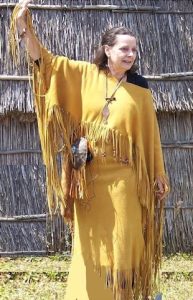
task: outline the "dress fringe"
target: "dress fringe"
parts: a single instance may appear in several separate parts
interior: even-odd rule
[[[62,191],[59,167],[57,160],[58,153],[65,151],[70,152],[70,145],[76,137],[86,136],[94,154],[94,147],[99,141],[102,146],[102,154],[105,153],[105,146],[109,143],[113,144],[113,157],[122,164],[126,164],[136,169],[138,188],[138,193],[142,209],[143,233],[145,244],[145,248],[140,269],[136,272],[131,272],[133,278],[128,277],[130,273],[119,270],[115,272],[108,270],[106,274],[106,285],[113,289],[115,300],[135,299],[139,299],[139,294],[143,294],[143,299],[147,299],[151,295],[156,277],[160,264],[162,252],[162,231],[164,207],[163,202],[155,201],[154,192],[154,184],[150,184],[149,179],[144,166],[142,157],[138,148],[133,145],[131,139],[118,133],[117,131],[99,125],[84,123],[76,125],[69,114],[57,107],[53,107],[51,112],[49,111],[48,125],[46,123],[45,148],[46,153],[44,154],[47,171],[48,197],[51,209],[59,204],[53,204],[56,199],[64,201]],[[72,169],[71,177],[70,196],[81,200],[86,197],[86,185],[85,166],[78,171]],[[167,191],[167,179],[163,176],[166,186]],[[130,298],[124,298],[126,294],[131,295]],[[64,124],[68,124],[67,128]]]
[[[105,160],[106,154],[106,145],[111,144],[113,148],[112,155],[120,164],[126,165],[136,170],[137,178],[137,187],[139,199],[142,207],[142,213],[143,235],[145,243],[145,247],[139,270],[128,271],[118,270],[114,270],[108,266],[106,273],[106,286],[112,288],[115,300],[136,300],[140,299],[141,295],[143,300],[151,296],[155,280],[160,264],[162,252],[162,232],[164,213],[164,206],[163,201],[156,201],[155,194],[155,189],[157,182],[152,182],[148,175],[145,164],[144,158],[139,146],[134,143],[131,136],[123,135],[117,130],[111,129],[101,124],[83,122],[78,124],[74,121],[69,113],[65,111],[57,105],[50,107],[45,101],[46,85],[43,74],[42,64],[40,63],[39,70],[34,66],[33,77],[33,86],[36,105],[36,110],[44,163],[46,167],[47,195],[49,209],[51,214],[61,207],[63,211],[66,206],[68,196],[62,185],[62,164],[60,158],[61,156],[68,160],[69,165],[72,161],[71,145],[78,137],[85,136],[88,140],[89,146],[94,154],[97,143],[100,143],[101,149],[101,155]],[[69,188],[69,195],[74,198],[82,199],[87,196],[86,186],[85,165],[79,171],[71,169],[71,184]],[[18,65],[20,61],[19,42],[16,26],[16,16],[20,8],[17,4],[12,15],[10,34],[9,36],[10,44],[10,50],[15,64]],[[169,190],[169,186],[167,178],[163,175],[160,175],[166,194]],[[28,30],[33,30],[31,16],[28,10],[27,15]],[[41,62],[44,59],[41,52]],[[28,64],[30,64],[30,60],[28,56]]]
[[[101,147],[101,156],[104,160],[106,156],[106,147],[108,144],[112,144],[113,148],[112,156],[122,165],[128,165],[128,167],[135,168],[137,173],[138,190],[141,206],[148,208],[149,206],[150,185],[147,173],[143,164],[143,160],[137,147],[133,143],[131,137],[125,136],[117,131],[98,124],[82,122],[81,124],[75,124],[69,113],[64,112],[64,111],[56,106],[43,112],[42,117],[38,116],[41,121],[44,116],[44,122],[41,122],[39,128],[44,160],[47,170],[49,188],[50,186],[49,195],[50,207],[56,207],[50,204],[54,201],[51,190],[55,193],[56,199],[58,194],[60,199],[62,195],[60,184],[61,171],[58,162],[58,154],[65,152],[69,154],[68,158],[72,160],[71,144],[78,138],[82,136],[86,136],[91,151],[95,154],[95,146],[100,143]],[[78,171],[79,172],[72,170],[72,182],[70,193],[77,198],[82,199],[87,193],[83,191],[86,187],[85,167]]]

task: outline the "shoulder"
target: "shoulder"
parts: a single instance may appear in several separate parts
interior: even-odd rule
[[[91,64],[89,62],[72,59],[66,56],[56,56],[54,62],[54,67],[55,71],[65,72],[65,76],[70,76],[72,80],[72,76],[76,75],[79,76],[83,76],[89,71],[90,67]]]
[[[147,80],[143,76],[138,74],[139,73],[129,73],[128,71],[127,78],[127,82],[131,83],[136,85],[147,89],[149,88]]]

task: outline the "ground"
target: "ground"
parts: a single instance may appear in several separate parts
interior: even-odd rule
[[[58,255],[47,257],[35,257],[11,258],[0,258],[0,300],[63,300],[65,292],[67,275],[68,275],[68,270],[70,263],[70,257],[64,254],[62,255]],[[163,295],[163,300],[193,300],[193,255],[180,254],[164,257],[161,272],[161,280],[159,290]]]

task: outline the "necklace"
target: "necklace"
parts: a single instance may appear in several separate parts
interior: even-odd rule
[[[106,72],[106,93],[105,98],[106,102],[102,110],[103,121],[105,125],[106,124],[108,123],[108,118],[110,114],[109,105],[110,103],[111,105],[113,101],[116,101],[116,99],[115,95],[116,91],[117,91],[126,75],[124,74],[117,83],[113,92],[109,98],[108,95],[108,80],[107,75],[108,75]]]

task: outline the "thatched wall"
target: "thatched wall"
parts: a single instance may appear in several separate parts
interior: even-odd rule
[[[34,22],[38,34],[45,45],[54,52],[58,54],[65,54],[76,59],[91,60],[93,56],[93,50],[97,46],[100,37],[105,28],[116,25],[125,25],[131,28],[136,33],[140,40],[139,43],[140,56],[142,59],[140,65],[142,74],[156,74],[172,72],[181,72],[193,69],[192,50],[193,22],[191,11],[193,11],[193,5],[191,0],[178,1],[158,0],[138,0],[118,1],[114,0],[108,1],[78,1],[48,0],[46,1],[34,1],[34,5],[41,4],[45,5],[51,4],[72,7],[76,5],[90,5],[94,6],[99,4],[123,6],[137,8],[138,6],[147,7],[151,7],[151,11],[121,11],[106,7],[106,10],[92,9],[94,10],[85,10],[81,9],[72,11],[66,11],[61,8],[53,10],[45,9],[32,9]],[[7,38],[8,21],[12,10],[5,7],[2,11],[1,15],[2,33],[5,41]],[[13,74],[13,69],[11,59],[6,59],[7,63],[1,67],[0,73]],[[18,72],[25,74],[27,70],[20,68]],[[2,44],[3,54],[5,53],[6,42]],[[1,2],[13,3],[19,1],[6,1],[1,0]],[[171,13],[178,10],[182,13]],[[185,15],[185,11],[190,13]]]
[[[1,199],[0,204],[0,220],[1,228],[0,253],[4,252],[8,253],[12,252],[41,254],[53,251],[66,250],[70,249],[70,241],[69,232],[60,217],[54,217],[54,221],[46,217],[47,208],[46,203],[45,170],[42,160],[37,124],[35,120],[35,115],[14,114],[1,119],[0,126],[0,195]]]
[[[193,41],[193,4],[191,0],[177,1],[160,0],[122,1],[82,1],[44,0],[33,2],[41,7],[32,8],[34,24],[43,44],[54,53],[65,55],[75,59],[92,60],[94,51],[99,42],[99,38],[104,30],[111,26],[124,25],[132,28],[139,38],[139,71],[149,79],[149,84],[152,89],[159,120],[166,166],[171,182],[172,190],[166,205],[166,218],[164,234],[164,245],[167,252],[184,251],[192,250],[193,242],[192,238],[193,232],[193,164],[192,160],[193,154]],[[8,53],[7,41],[9,21],[14,1],[4,1],[0,0],[0,26],[1,30],[0,49],[0,181],[0,221],[3,239],[0,243],[0,251],[34,251],[47,250],[47,243],[51,249],[62,249],[69,240],[64,241],[64,235],[65,229],[60,219],[54,222],[45,219],[46,208],[45,191],[45,176],[41,158],[38,134],[31,93],[27,77],[27,69],[24,62],[17,70],[13,65]],[[10,223],[1,220],[3,216],[28,215],[33,219],[24,222],[11,220]],[[39,215],[34,221],[33,215]],[[59,235],[54,234],[59,231]]]
[[[0,189],[1,201],[0,206],[1,216],[14,216],[42,214],[45,213],[45,197],[44,178],[45,180],[44,170],[42,166],[28,164],[24,165],[20,161],[19,165],[0,165]],[[15,218],[15,222],[12,220],[1,222],[1,228],[0,251],[9,251],[46,250],[46,229],[45,222],[39,221],[24,222]]]
[[[193,80],[182,80],[183,76],[179,78],[174,81],[169,78],[157,81],[151,79],[146,76],[149,81],[150,88],[152,89],[156,107],[160,111],[173,111],[171,112],[180,111],[193,111],[193,100],[192,102],[193,94]],[[1,101],[0,108],[0,114],[4,114],[8,112],[17,110],[29,113],[34,112],[32,96],[30,92],[30,88],[29,84],[27,80],[19,81],[4,80],[0,80]]]
[[[0,165],[42,165],[42,159],[41,155],[40,142],[38,137],[38,133],[37,124],[35,121],[35,117],[33,116],[33,122],[25,121],[26,122],[20,121],[27,115],[14,115],[14,118],[10,116],[5,118],[1,120],[0,125],[0,146],[1,144],[0,153]],[[32,117],[29,116],[30,121]],[[45,181],[43,177],[42,182]]]
[[[140,1],[60,1],[62,0],[52,1],[36,1],[35,4],[42,4],[41,9],[32,9],[34,23],[37,33],[46,47],[56,54],[67,55],[72,58],[92,61],[94,52],[99,42],[101,34],[105,29],[111,26],[124,25],[129,27],[136,33],[139,38],[139,68],[141,73],[150,76],[154,74],[175,73],[187,72],[193,70],[192,42],[193,30],[193,5],[191,0],[179,1],[158,0]],[[152,81],[152,87],[155,92],[155,96],[158,109],[166,111],[185,111],[193,109],[192,93],[193,89],[193,72],[191,77],[184,74],[173,81],[175,74],[170,78],[165,77],[160,80]],[[8,110],[17,110],[27,112],[33,111],[32,99],[30,97],[29,89],[27,85],[17,80],[0,82],[1,100],[0,114]],[[2,40],[5,41],[0,43],[0,52],[4,63],[0,65],[0,74],[15,75],[26,75],[27,72],[25,62],[17,69],[13,67],[13,63],[9,56],[7,43],[9,20],[12,9],[4,5],[1,9],[0,29],[2,27]],[[76,9],[77,5],[88,5],[91,9]],[[105,4],[106,9],[96,9],[98,3]],[[59,5],[58,9],[48,9],[49,4]],[[121,10],[113,10],[114,5],[125,8],[125,11]],[[64,11],[65,5],[70,8],[74,8],[73,12],[69,10]],[[18,1],[5,1],[1,0],[1,2],[12,3]],[[142,11],[136,10],[141,7],[145,9]],[[133,11],[127,11],[132,8],[137,8]]]
[[[193,173],[193,113],[183,112],[185,113],[159,113],[158,118],[160,129],[166,168],[170,179],[171,187],[171,192],[168,198],[166,205],[165,225],[164,232],[164,244],[166,252],[192,251],[193,241]]]

